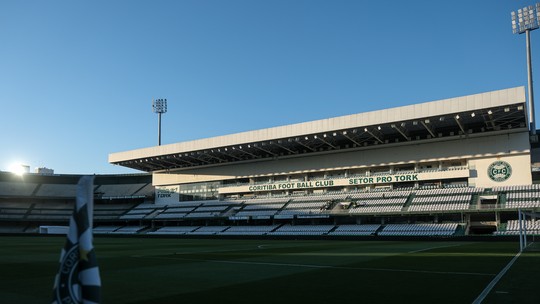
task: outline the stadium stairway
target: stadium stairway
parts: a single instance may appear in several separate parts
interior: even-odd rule
[[[238,208],[233,208],[227,212],[228,216],[234,216],[238,213],[242,211],[246,208],[247,204],[243,203],[239,206],[236,207]]]
[[[508,226],[508,223],[499,223],[499,224],[496,231],[495,230],[494,235],[499,234],[505,234],[507,230]]]
[[[385,225],[380,225],[380,227],[378,227],[378,229],[372,234],[376,236],[380,234],[379,233],[387,226]],[[412,202],[412,199],[411,200]]]
[[[465,225],[459,224],[461,225],[458,225],[453,235],[456,236],[464,236],[466,231]]]
[[[164,211],[164,209],[157,209],[151,212],[151,213],[146,215],[144,218],[145,219],[152,219],[156,217],[158,215]]]
[[[135,204],[130,208],[125,210],[125,212],[119,215],[119,218],[125,215],[126,215],[138,206],[140,204]],[[143,204],[145,203],[147,202],[143,202]]]
[[[473,209],[474,210],[479,209],[479,196],[481,196],[477,193],[471,195],[471,199],[469,203],[469,209]]]
[[[336,230],[339,226],[340,225],[336,225],[326,233],[325,234],[325,235],[329,235]]]
[[[24,228],[23,232],[26,233],[38,233],[39,229],[40,228],[33,225],[29,224]]]
[[[280,224],[278,225],[273,229],[268,233],[271,233],[277,231],[278,229],[285,225],[286,224]]]
[[[353,204],[353,200],[348,197],[342,201],[338,201],[334,202],[331,208],[329,209],[330,213],[339,213],[344,211],[342,210],[347,210],[352,208]]]
[[[238,212],[240,210],[235,209],[235,207],[239,207],[235,205],[231,205],[220,214],[221,217],[227,217],[232,216]]]
[[[404,212],[408,211],[409,207],[412,203],[415,197],[415,193],[411,193],[408,197],[403,206],[401,211]]]
[[[506,206],[507,198],[507,194],[506,192],[502,192],[498,194],[498,203],[501,208],[504,208]]]
[[[41,183],[39,183],[32,192],[30,196],[35,197],[38,192],[43,184]]]
[[[27,219],[30,214],[31,214],[33,209],[35,208],[36,204],[37,203],[32,203],[26,212],[23,217],[23,219]]]
[[[335,210],[333,209],[341,203],[341,200],[332,200],[330,204],[331,205],[326,206],[326,211],[330,211]]]
[[[286,209],[287,207],[293,200],[289,199],[280,209],[278,209],[277,213],[281,212],[281,211]]]
[[[157,230],[162,227],[154,227],[148,226],[150,227],[147,227],[137,232],[137,234],[147,234],[149,232],[153,232]]]

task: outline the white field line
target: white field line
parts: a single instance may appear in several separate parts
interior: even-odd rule
[[[253,251],[256,247],[248,247],[234,249],[212,250],[193,251],[189,251],[183,252],[179,251],[174,253],[176,255],[187,255],[191,254],[208,253],[219,253],[230,252],[249,251]],[[265,249],[269,247],[276,248],[295,248],[304,246],[305,245],[286,246],[272,245],[268,245],[262,244],[264,245],[258,245],[256,248],[259,249]],[[136,256],[139,257],[141,256]]]
[[[424,251],[428,251],[434,249],[446,248],[451,247],[455,247],[464,245],[464,243],[460,244],[456,244],[443,246],[433,247],[417,250],[407,252],[409,253],[409,254],[422,252]],[[471,244],[473,243],[469,243],[467,244]]]
[[[279,263],[263,262],[237,261],[222,260],[202,259],[181,258],[177,256],[173,257],[145,256],[133,256],[139,258],[152,258],[165,259],[180,260],[202,262],[229,264],[258,265],[267,266],[292,267],[322,269],[333,269],[354,270],[373,271],[396,272],[421,273],[431,274],[454,275],[483,276],[493,276],[496,274],[488,273],[464,272],[455,272],[433,271],[422,270],[404,269],[369,268],[359,267],[332,266],[328,265],[302,264]]]
[[[474,300],[473,304],[480,304],[491,291],[493,288],[511,267],[521,254],[521,252],[519,252],[497,275],[486,287],[478,297]]]

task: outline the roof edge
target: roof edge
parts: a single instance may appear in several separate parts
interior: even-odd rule
[[[342,116],[306,122],[268,128],[182,142],[113,153],[109,154],[109,163],[115,163],[128,160],[200,150],[210,149],[218,147],[290,137],[323,132],[329,132],[337,130],[358,127],[394,122],[411,120],[440,115],[507,105],[526,102],[524,85],[511,88],[433,101],[410,105]]]

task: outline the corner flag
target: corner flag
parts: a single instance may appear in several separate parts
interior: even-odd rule
[[[93,211],[93,176],[82,176],[77,185],[76,205],[72,216],[70,219],[69,230],[65,245],[61,252],[59,269],[54,281],[53,304],[76,303],[81,303],[88,304],[100,302],[101,294],[101,281],[92,242],[93,233],[92,229]]]

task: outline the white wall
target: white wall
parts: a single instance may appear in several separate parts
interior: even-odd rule
[[[62,234],[67,235],[69,231],[69,226],[40,226],[39,229],[39,233],[42,234]]]
[[[507,134],[475,137],[456,136],[452,139],[426,141],[416,144],[389,144],[362,150],[305,156],[301,156],[218,166],[196,169],[182,170],[174,173],[164,174],[155,173],[153,177],[153,185],[170,185],[186,183],[233,179],[241,177],[256,177],[276,175],[283,175],[324,171],[376,167],[383,166],[464,159],[483,170],[483,165],[487,171],[488,161],[499,158],[509,158],[520,172],[529,172],[524,178],[513,178],[512,182],[530,182],[530,152],[528,132],[519,132]],[[478,177],[471,181],[477,184],[486,184],[487,181]],[[485,163],[479,160],[487,160]]]
[[[489,187],[502,186],[521,185],[532,184],[532,179],[530,157],[529,155],[516,155],[512,156],[493,157],[471,160],[468,167],[472,168],[471,172],[471,176],[469,179],[469,184],[478,187]],[[490,178],[488,170],[489,166],[498,161],[502,161],[510,165],[511,174],[507,175],[507,179],[503,178],[494,180]]]
[[[162,204],[164,205],[173,203],[177,203],[179,200],[179,186],[161,186],[155,188],[155,203],[158,204]]]

